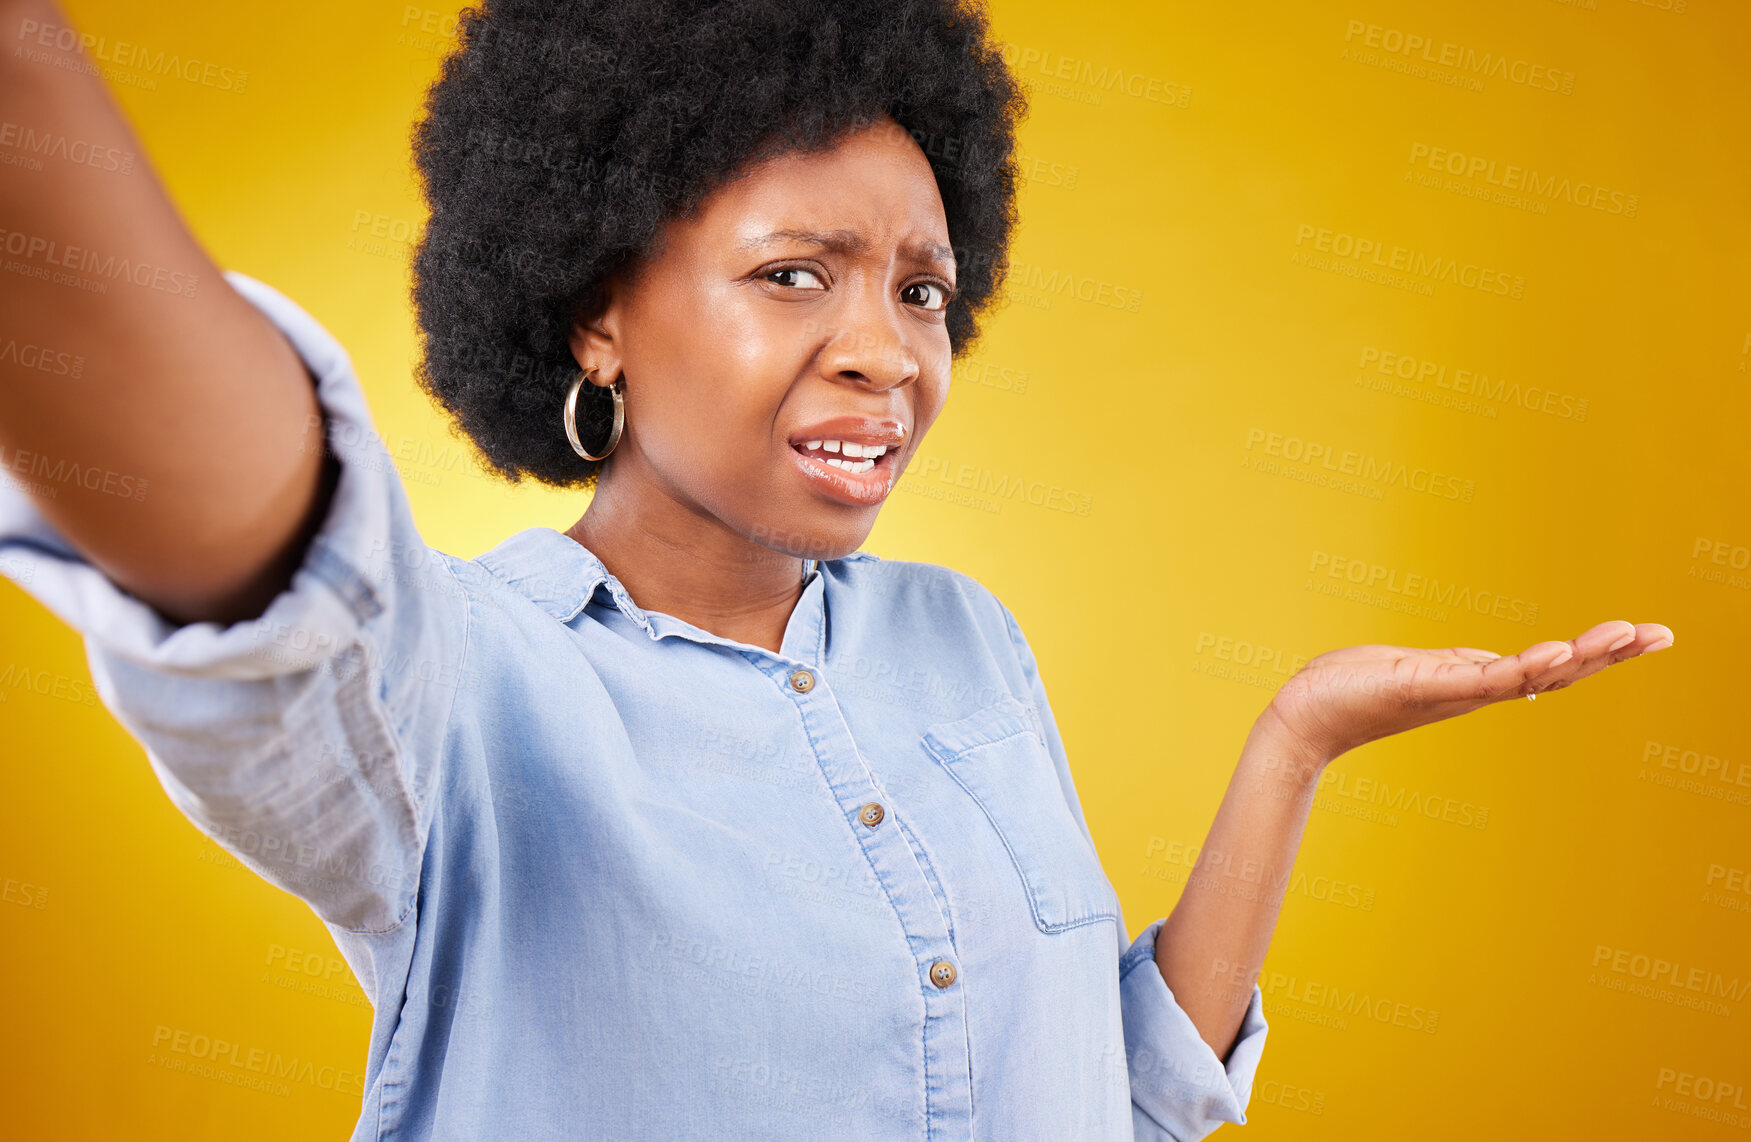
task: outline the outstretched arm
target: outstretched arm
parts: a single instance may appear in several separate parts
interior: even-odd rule
[[[1284,685],[1255,723],[1183,894],[1157,936],[1155,960],[1170,990],[1218,1057],[1225,1058],[1233,1045],[1269,945],[1321,774],[1333,759],[1361,744],[1504,700],[1563,687],[1615,663],[1672,644],[1672,631],[1658,623],[1633,625],[1620,620],[1599,624],[1572,641],[1545,641],[1506,658],[1474,647],[1431,650],[1375,645],[1353,647],[1318,655]]]
[[[287,583],[333,486],[312,379],[282,335],[228,284],[180,219],[125,119],[78,45],[80,32],[52,0],[0,0],[0,116],[42,155],[40,167],[0,165],[0,239],[8,264],[0,276],[0,335],[64,359],[85,358],[78,377],[26,366],[15,352],[0,362],[0,471],[31,495],[38,509],[76,549],[120,585],[173,621],[252,619]],[[95,151],[117,161],[70,162]]]

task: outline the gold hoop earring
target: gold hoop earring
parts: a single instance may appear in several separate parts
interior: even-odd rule
[[[592,455],[583,446],[578,436],[576,418],[576,407],[580,389],[591,373],[581,369],[569,389],[564,405],[564,426],[570,445],[579,456],[590,461],[600,461],[607,458],[617,446],[622,434],[625,420],[624,405],[624,376],[617,377],[609,388],[613,401],[613,421],[605,451],[599,455]]]

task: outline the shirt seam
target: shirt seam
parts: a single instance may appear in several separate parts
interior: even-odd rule
[[[384,607],[375,587],[338,548],[330,537],[319,533],[311,538],[304,565],[333,593],[342,601],[360,629],[383,613]]]
[[[397,768],[407,789],[409,802],[414,812],[414,831],[417,847],[412,866],[414,884],[412,892],[392,924],[382,928],[341,928],[347,934],[377,937],[393,934],[403,926],[416,909],[431,830],[435,821],[435,809],[422,826],[423,806],[412,781],[404,768],[409,759],[406,748],[385,703],[374,701],[380,710],[384,726],[393,744]],[[440,553],[440,562],[462,593],[463,632],[458,660],[458,678],[464,677],[472,623],[473,597],[450,563],[450,557]],[[437,738],[438,759],[434,764],[442,767],[445,745],[461,688],[460,684],[454,687]],[[435,799],[442,786],[442,780],[433,780],[428,796]]]
[[[394,1025],[389,1029],[384,1061],[377,1077],[375,1138],[400,1134],[407,1112],[405,1097],[412,1084],[410,1078],[399,1073],[405,1052],[400,1036],[409,983],[415,969],[415,957],[409,954],[398,988],[402,1000],[396,1006]],[[419,845],[413,891],[401,914],[390,928],[364,934],[379,937],[400,931],[416,908],[436,810],[423,829],[418,829],[419,802],[414,798]],[[446,571],[462,592],[463,631],[458,662],[458,679],[465,677],[474,621],[475,595],[453,565],[451,557],[440,553]],[[462,687],[459,683],[453,694],[439,733],[439,767],[445,760],[444,748]],[[434,798],[445,785],[440,776],[432,784]],[[384,1128],[386,1114],[390,1118],[387,1133]]]

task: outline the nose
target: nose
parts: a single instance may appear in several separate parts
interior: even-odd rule
[[[879,391],[901,386],[916,380],[919,374],[919,362],[902,326],[903,315],[897,310],[898,302],[878,297],[861,297],[840,309],[834,328],[826,331],[828,339],[818,358],[821,373],[831,379],[850,382]]]

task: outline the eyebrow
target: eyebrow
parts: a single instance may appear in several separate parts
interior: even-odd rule
[[[867,252],[870,244],[860,233],[849,230],[814,231],[793,229],[780,229],[743,242],[742,249],[749,252],[785,242],[798,242],[815,246],[837,253],[857,255]],[[905,250],[925,260],[955,264],[954,252],[951,247],[929,240],[906,243]]]

